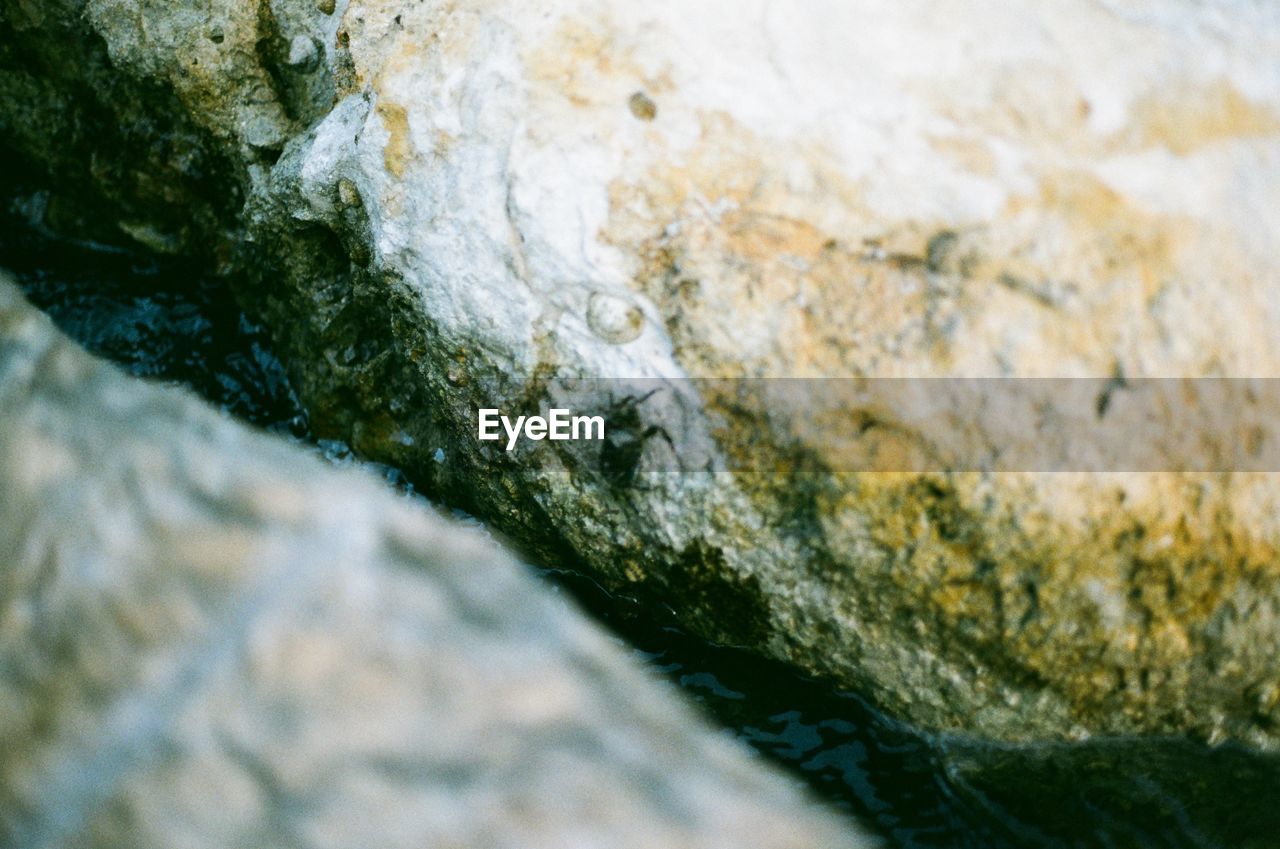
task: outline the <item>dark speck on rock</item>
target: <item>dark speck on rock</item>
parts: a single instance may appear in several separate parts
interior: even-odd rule
[[[637,118],[644,121],[652,121],[656,117],[657,107],[655,102],[646,94],[642,91],[637,91],[630,96],[628,103],[631,113]]]

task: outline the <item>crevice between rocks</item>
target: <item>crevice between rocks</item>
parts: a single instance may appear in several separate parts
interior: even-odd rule
[[[275,147],[256,147],[257,176],[235,165],[206,130],[194,125],[173,90],[117,73],[100,39],[87,28],[57,31],[56,38],[26,39],[24,30],[51,24],[25,19],[12,6],[0,20],[0,156],[24,167],[7,169],[0,195],[23,199],[16,210],[60,235],[89,244],[100,262],[111,256],[174,263],[196,291],[212,279],[210,305],[224,292],[232,292],[240,308],[264,325],[299,397],[283,390],[280,404],[299,403],[306,409],[283,417],[283,431],[349,444],[360,454],[404,471],[415,488],[434,498],[486,517],[520,541],[529,560],[580,575],[579,555],[548,518],[535,493],[507,485],[501,470],[488,469],[454,424],[467,418],[466,399],[451,382],[449,362],[475,352],[446,350],[408,287],[371,268],[366,224],[358,201],[343,204],[345,220],[335,229],[308,221],[256,232],[244,224],[244,198],[282,154]],[[1035,773],[1059,776],[1064,764],[1077,763],[1088,773],[1089,758],[1115,765],[1150,752],[1137,742],[1059,749],[1054,757],[1012,750],[997,762],[1017,765],[1003,771],[975,767],[967,744],[950,743],[943,749],[916,737],[918,763],[902,773],[923,781],[937,778],[944,765],[952,785],[943,786],[937,816],[980,834],[989,815],[972,811],[994,801],[1008,817],[1036,819],[1045,797],[1026,777]],[[603,615],[623,632],[652,633],[670,625],[639,625],[672,596],[701,592],[707,605],[726,601],[747,612],[738,618],[754,631],[768,625],[757,613],[759,588],[718,585],[701,566],[716,554],[710,549],[671,553],[689,562],[687,587],[660,582],[635,586],[620,573],[606,588],[614,611]],[[303,82],[288,68],[292,48],[263,4],[255,49],[288,119],[301,123],[318,119],[316,91],[334,91],[333,79]],[[1177,744],[1164,767],[1182,771],[1199,769],[1261,788],[1280,788],[1275,763],[1228,750]],[[1275,822],[1232,815],[1208,795],[1183,802],[1153,793],[1149,805],[1207,804],[1216,834],[1242,839]],[[704,622],[701,636],[724,642],[759,644],[760,634],[743,636]],[[606,597],[591,579],[577,578],[573,592],[599,607]],[[437,445],[449,463],[423,463],[424,452],[398,450],[409,446]],[[1055,821],[1061,829],[1097,801],[1083,799]],[[809,685],[777,668],[769,680],[800,690]],[[849,803],[875,818],[874,791]],[[319,364],[303,368],[304,353],[329,352]],[[977,788],[969,799],[948,796],[954,786]],[[886,722],[863,704],[862,722]],[[630,540],[627,547],[644,559],[644,541]],[[429,413],[411,420],[397,413],[407,408]],[[825,692],[814,700],[847,698]],[[733,651],[708,645],[708,654]]]

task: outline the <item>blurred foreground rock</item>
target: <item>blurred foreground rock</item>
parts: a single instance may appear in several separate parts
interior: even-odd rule
[[[5,3],[9,144],[47,172],[46,216],[74,225],[77,208],[156,249],[191,252],[240,273],[244,304],[271,326],[319,431],[409,471],[423,487],[461,501],[544,557],[590,572],[611,588],[668,608],[699,634],[764,652],[873,696],[888,711],[928,728],[1004,742],[1062,741],[1109,735],[1176,735],[1274,750],[1280,743],[1280,489],[1273,474],[1178,471],[1184,458],[1153,438],[1150,471],[1071,474],[947,464],[895,474],[852,474],[869,451],[930,458],[935,447],[892,394],[852,404],[818,391],[778,401],[760,381],[700,391],[686,377],[1083,376],[1111,382],[1087,417],[1123,416],[1129,381],[1146,376],[1280,376],[1274,329],[1280,319],[1280,7],[1268,3],[912,2],[596,2],[219,0]],[[610,446],[560,443],[510,455],[475,442],[476,407],[525,414],[552,404],[609,416]],[[1014,445],[981,426],[954,430],[969,447],[1053,457],[1071,433],[1074,410],[1032,380],[1017,406],[1039,424]],[[1262,426],[1237,440],[1174,408],[1155,423],[1213,456],[1276,441],[1277,412],[1242,391],[1219,406],[1256,407]],[[665,390],[645,400],[621,385],[558,386],[562,377],[649,377]],[[761,473],[729,474],[751,452],[767,461]],[[147,114],[174,134],[147,135]]]
[[[640,673],[606,637],[490,542],[358,473],[342,472],[221,416],[181,391],[129,379],[70,344],[0,278],[0,787],[0,843],[11,849],[117,847],[166,849],[281,846],[350,848],[493,847],[824,847],[873,845],[693,715],[669,691]]]

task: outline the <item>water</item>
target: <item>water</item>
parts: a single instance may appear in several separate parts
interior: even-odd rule
[[[1239,751],[1178,742],[1137,782],[1132,777],[1134,759],[1148,755],[1143,743],[1066,748],[1057,761],[1038,751],[1012,751],[1006,756],[1012,780],[991,784],[989,773],[966,771],[963,745],[922,735],[887,718],[855,695],[843,694],[744,651],[707,644],[649,616],[628,600],[610,596],[587,578],[544,570],[555,591],[569,594],[611,628],[636,656],[664,675],[741,740],[784,767],[833,806],[871,824],[902,849],[997,849],[1022,846],[1103,847],[1280,846],[1280,768]],[[311,444],[338,465],[358,462],[344,443],[312,441],[305,415],[264,332],[235,307],[223,283],[181,259],[146,255],[119,247],[54,238],[14,207],[0,221],[0,265],[16,273],[31,299],[71,336],[137,376],[189,386],[226,411],[290,439]],[[1165,786],[1163,777],[1188,772],[1208,775],[1208,797],[1188,799]],[[399,471],[378,466],[390,483],[411,494],[413,488]],[[1243,786],[1244,793],[1223,793],[1221,781]]]
[[[115,362],[135,376],[189,386],[216,405],[234,415],[272,431],[304,438],[308,434],[307,420],[264,331],[237,309],[227,293],[224,285],[184,259],[145,254],[120,247],[56,238],[11,210],[0,219],[0,263],[17,276],[28,297],[64,331],[90,351]]]
[[[634,655],[664,675],[741,740],[794,773],[831,806],[858,817],[904,848],[945,847],[952,849],[993,849],[1021,844],[1008,841],[985,813],[975,816],[955,794],[932,741],[889,719],[856,695],[837,692],[776,663],[740,649],[709,644],[672,626],[657,624],[613,598],[588,579],[570,573],[556,573],[557,582],[617,633]]]

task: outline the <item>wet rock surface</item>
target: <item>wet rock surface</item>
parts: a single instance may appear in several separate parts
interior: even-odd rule
[[[488,540],[390,492],[366,475],[335,470],[295,448],[250,431],[178,390],[132,380],[70,344],[6,282],[0,285],[0,487],[5,493],[0,548],[9,553],[0,598],[0,833],[6,846],[557,846],[873,846],[701,722],[623,658],[619,649]]]
[[[851,449],[811,423],[874,419],[897,451],[921,448],[887,398],[865,410],[771,406],[766,392],[699,398],[686,376],[1090,375],[1274,375],[1276,150],[1280,21],[1267,5],[1140,7],[1128,13],[1086,3],[974,9],[971,4],[904,4],[891,12],[832,2],[771,22],[769,7],[691,14],[684,4],[560,4],[547,15],[518,3],[275,2],[150,4],[97,0],[33,12],[28,3],[5,7],[27,74],[62,85],[34,60],[78,49],[112,72],[75,96],[119,114],[120,89],[162,90],[156,113],[182,128],[246,203],[192,224],[229,270],[245,307],[272,331],[318,434],[338,437],[501,526],[535,556],[589,572],[614,591],[649,599],[704,636],[764,652],[871,696],[883,707],[926,728],[1016,744],[1142,734],[1273,749],[1280,706],[1276,487],[1270,474],[839,473]],[[554,398],[609,417],[622,442],[518,456],[484,452],[472,438],[476,406],[531,412]],[[623,390],[576,394],[550,379],[564,375],[669,380],[666,395],[643,404]],[[151,207],[124,183],[91,177],[52,193],[74,210],[94,186],[101,209]],[[743,451],[763,444],[780,459],[776,474],[726,475]],[[163,225],[116,215],[122,231],[153,242]],[[182,177],[191,159],[133,158]],[[50,108],[32,98],[30,126]]]

